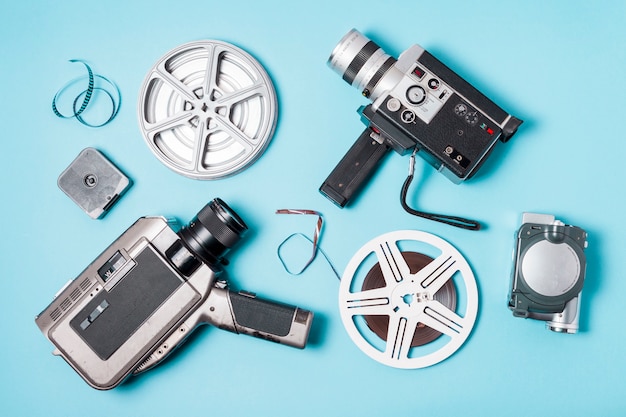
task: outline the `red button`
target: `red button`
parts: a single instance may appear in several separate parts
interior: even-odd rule
[[[420,79],[424,76],[425,72],[423,69],[418,66],[417,65],[413,71],[414,74]]]

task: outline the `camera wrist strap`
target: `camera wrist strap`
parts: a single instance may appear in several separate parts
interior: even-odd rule
[[[423,212],[414,209],[408,206],[406,199],[409,187],[414,177],[415,163],[415,156],[418,150],[419,149],[415,148],[410,158],[409,167],[409,173],[402,187],[400,199],[401,204],[404,210],[410,214],[430,220],[469,230],[480,230],[481,226],[479,222],[461,217]]]

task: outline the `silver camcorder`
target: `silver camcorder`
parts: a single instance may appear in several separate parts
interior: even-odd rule
[[[328,61],[329,66],[373,103],[358,109],[367,127],[321,186],[320,191],[338,206],[344,207],[370,176],[383,156],[391,149],[402,155],[418,150],[424,159],[454,182],[458,183],[471,177],[486,159],[498,141],[507,142],[523,122],[502,109],[419,45],[415,45],[402,53],[397,60],[387,54],[375,43],[353,28],[336,46]]]
[[[572,334],[578,331],[580,314],[581,294],[586,272],[586,259],[584,251],[587,247],[587,233],[579,227],[564,224],[552,215],[529,213],[524,213],[521,226],[517,234],[517,243],[514,255],[514,264],[508,306],[515,317],[528,318],[546,321],[546,327],[552,331]]]
[[[221,277],[226,260],[224,256],[248,228],[241,218],[220,199],[215,199],[205,206],[189,224],[179,229],[176,224],[161,217],[144,217],[139,219],[78,276],[58,292],[53,302],[36,317],[36,324],[55,347],[54,354],[60,356],[92,387],[104,390],[114,388],[131,375],[140,373],[156,365],[185,340],[199,324],[208,323],[233,332],[245,334],[304,349],[314,314],[300,308],[257,298],[253,293],[230,291]]]

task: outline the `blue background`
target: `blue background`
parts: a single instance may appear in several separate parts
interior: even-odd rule
[[[0,408],[2,415],[108,416],[125,415],[498,415],[624,415],[626,411],[623,377],[626,370],[624,319],[624,154],[626,2],[550,1],[316,1],[312,2],[252,1],[155,1],[147,2],[4,2],[0,9],[0,91],[2,196],[1,292]],[[221,196],[246,220],[252,231],[232,255],[228,272],[233,286],[310,309],[317,314],[309,345],[302,351],[204,326],[169,362],[111,391],[99,392],[86,385],[60,358],[51,356],[52,346],[40,333],[33,320],[62,285],[75,276],[139,216],[157,214],[188,221],[208,200]],[[355,110],[367,101],[325,65],[329,54],[344,34],[354,26],[395,56],[418,42],[505,109],[525,121],[515,138],[497,149],[475,179],[456,186],[418,159],[414,204],[424,209],[476,218],[488,225],[482,232],[465,231],[415,218],[401,211],[397,195],[407,172],[408,158],[391,154],[355,205],[340,211],[316,191],[320,184],[363,129]],[[415,229],[434,233],[455,245],[471,264],[479,286],[479,316],[466,344],[447,360],[424,370],[400,370],[387,367],[364,355],[349,338],[338,315],[338,281],[320,256],[304,274],[295,278],[284,271],[275,253],[280,241],[293,232],[313,233],[314,218],[274,215],[277,208],[308,208],[322,211],[325,221],[321,245],[341,272],[355,252],[370,239],[392,230]],[[180,176],[159,163],[144,143],[137,123],[137,97],[146,73],[166,52],[182,43],[214,38],[238,45],[261,61],[275,83],[279,102],[279,117],[275,135],[264,155],[248,169],[229,179],[202,182]],[[513,318],[506,305],[514,235],[524,211],[550,213],[589,232],[588,267],[582,306],[581,333],[572,336],[550,333],[541,322]],[[104,220],[92,220],[56,187],[57,175],[88,145],[104,151],[135,183]],[[124,98],[118,118],[104,128],[94,129],[54,116],[50,104],[55,91],[84,70],[67,59],[86,59],[96,71],[116,81]]]

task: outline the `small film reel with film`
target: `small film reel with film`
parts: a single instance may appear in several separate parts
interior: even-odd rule
[[[423,368],[439,363],[457,351],[468,337],[476,320],[478,308],[478,293],[475,278],[467,261],[453,246],[441,238],[425,232],[410,230],[400,230],[376,237],[360,249],[349,262],[341,280],[339,295],[339,309],[344,326],[354,343],[367,355],[379,362],[395,368],[412,369]]]
[[[131,185],[129,178],[125,175],[99,151],[94,148],[85,148],[60,175],[57,182],[60,189],[92,218],[97,219],[102,218],[127,190]]]
[[[217,179],[236,174],[250,165],[264,152],[273,135],[277,118],[277,97],[271,80],[263,67],[251,55],[235,46],[221,41],[209,40],[188,43],[171,50],[155,63],[147,74],[139,95],[138,111],[140,129],[150,149],[161,162],[174,171],[190,178],[206,180]]]

